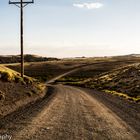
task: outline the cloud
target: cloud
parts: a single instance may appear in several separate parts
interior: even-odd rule
[[[97,9],[103,7],[103,4],[98,2],[94,2],[96,3],[74,3],[73,6],[75,7],[82,8],[93,9]]]

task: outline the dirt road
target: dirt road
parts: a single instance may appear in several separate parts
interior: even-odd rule
[[[69,74],[73,73],[79,69],[80,68],[75,68],[77,69],[74,69],[70,71],[65,73],[53,78],[53,79],[50,80],[45,83],[47,84],[51,84],[55,82],[56,80],[61,78]]]
[[[96,63],[92,63],[88,64],[83,64],[75,68],[72,68],[74,69],[67,71],[69,72],[64,72],[64,73],[53,78],[47,81],[46,84],[51,84],[55,82],[57,80],[65,76],[73,73],[79,70],[80,69],[85,67],[88,66],[95,64],[98,64]]]
[[[135,109],[133,108],[129,108],[130,112],[137,113],[133,119],[131,125],[125,121],[120,116],[115,113],[115,111],[120,111],[123,116],[122,109],[118,107],[117,108],[118,104],[115,105],[115,102],[119,101],[119,99],[116,100],[112,106],[116,110],[113,110],[105,105],[104,103],[113,100],[107,97],[109,101],[105,100],[103,96],[98,96],[98,98],[92,93],[73,87],[61,85],[55,85],[49,87],[49,91],[50,97],[47,96],[33,103],[21,108],[15,112],[7,116],[0,120],[1,132],[7,134],[12,135],[12,140],[140,140],[139,134],[140,126],[140,114],[139,105],[136,105]],[[133,127],[133,125],[137,125],[137,128]],[[105,101],[102,103],[100,98]],[[126,113],[124,111],[124,116]],[[129,117],[129,112],[127,114]]]

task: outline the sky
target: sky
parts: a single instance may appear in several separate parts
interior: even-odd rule
[[[29,5],[24,8],[24,52],[27,54],[33,54],[45,56],[50,57],[79,57],[84,56],[88,57],[101,56],[105,56],[122,55],[135,53],[140,54],[140,0],[35,0],[35,3]],[[14,5],[9,5],[7,0],[0,0],[0,55],[19,54],[20,52],[20,25],[20,9]]]

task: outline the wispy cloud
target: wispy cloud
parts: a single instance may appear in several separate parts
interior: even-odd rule
[[[75,7],[82,8],[93,9],[97,9],[103,7],[103,4],[98,2],[94,2],[96,3],[74,3],[73,6]]]

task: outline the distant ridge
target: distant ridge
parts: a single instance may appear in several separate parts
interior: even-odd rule
[[[140,54],[130,54],[130,56],[136,57],[140,57]]]
[[[121,55],[111,56],[107,56],[105,57],[112,58],[133,58],[140,57],[140,54],[129,54],[127,55]]]
[[[36,55],[29,54],[25,54],[24,57],[24,61],[27,62],[34,62],[47,61],[51,61],[58,60],[60,59],[48,57],[44,57]],[[0,64],[9,63],[19,63],[20,61],[20,55],[0,55]]]

